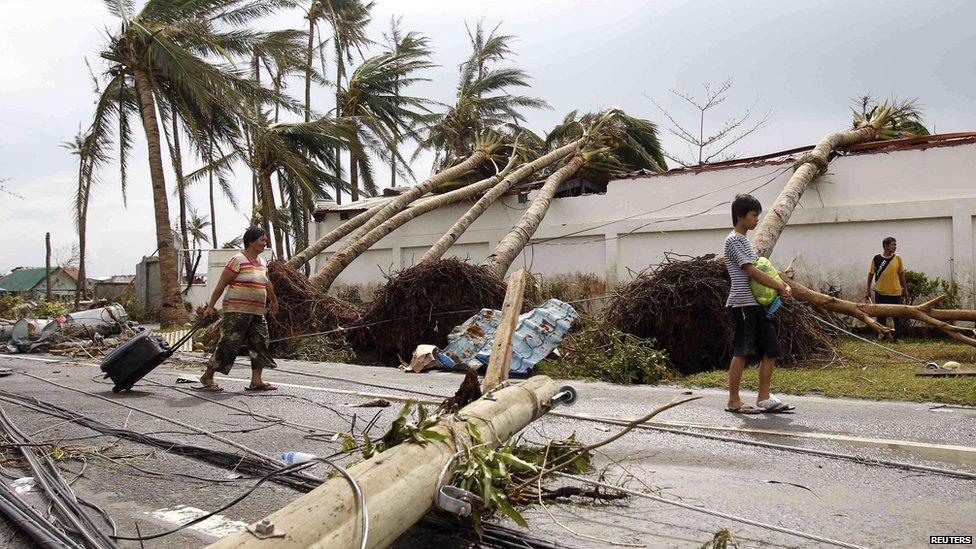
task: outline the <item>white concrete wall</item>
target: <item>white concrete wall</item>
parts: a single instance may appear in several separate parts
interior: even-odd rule
[[[957,281],[967,301],[972,305],[976,216],[976,144],[838,157],[831,162],[829,172],[807,191],[773,253],[774,263],[785,264],[795,257],[799,277],[817,286],[826,282],[840,287],[848,298],[861,295],[870,258],[880,251],[882,237],[896,236],[906,268]],[[722,252],[723,239],[730,229],[729,201],[738,193],[750,192],[770,207],[792,172],[789,164],[747,166],[697,173],[681,173],[612,181],[606,194],[557,199],[522,257],[512,265],[547,274],[586,272],[625,282],[636,272],[661,262],[666,253],[697,255]],[[413,220],[373,246],[345,270],[337,281],[352,284],[383,282],[383,273],[413,265],[430,245],[470,206],[468,202],[441,209]],[[476,262],[484,258],[527,208],[512,195],[495,204],[463,235],[450,254]],[[313,228],[313,234],[323,234],[340,224],[338,213],[330,213]],[[317,269],[341,243],[331,247],[313,261]],[[548,243],[544,240],[579,232]]]

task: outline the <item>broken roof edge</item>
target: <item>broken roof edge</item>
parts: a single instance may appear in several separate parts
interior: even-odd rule
[[[883,153],[906,150],[924,150],[929,148],[946,147],[976,143],[976,132],[955,132],[957,133],[936,134],[862,143],[837,148],[842,154],[855,155]],[[672,168],[666,172],[656,173],[644,171],[624,175],[614,178],[614,180],[677,175],[713,171],[743,167],[752,167],[792,162],[792,156],[814,149],[815,145],[799,147],[756,156],[735,159],[698,166]]]

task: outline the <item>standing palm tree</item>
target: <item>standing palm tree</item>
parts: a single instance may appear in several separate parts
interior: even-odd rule
[[[134,13],[134,3],[130,0],[107,0],[106,5],[110,12],[121,20],[119,28],[109,34],[109,44],[100,56],[114,64],[109,73],[113,85],[107,86],[106,93],[114,87],[126,89],[133,86],[147,142],[162,290],[161,324],[166,327],[186,322],[187,315],[180,298],[175,254],[169,227],[169,209],[165,185],[159,124],[156,114],[164,88],[207,114],[218,108],[241,108],[262,97],[268,98],[273,94],[261,90],[230,65],[213,61],[210,56],[221,55],[228,60],[249,55],[264,34],[241,27],[248,22],[285,4],[287,0],[213,0],[205,2],[175,2],[168,0],[148,0],[138,13]],[[92,131],[104,129],[104,113],[97,111]],[[125,152],[129,128],[120,126],[120,141]]]
[[[248,161],[252,170],[257,174],[260,211],[259,216],[268,222],[274,232],[276,249],[279,258],[283,257],[283,228],[277,210],[271,183],[271,175],[277,172],[307,196],[314,197],[326,195],[326,185],[333,185],[341,190],[349,188],[348,183],[332,175],[338,162],[338,151],[349,149],[361,151],[362,147],[358,140],[354,127],[346,121],[324,118],[308,123],[256,123],[248,132],[253,136],[250,155],[245,148],[239,148],[235,151],[194,172],[189,179],[199,178],[209,169],[225,169],[237,159]]]
[[[434,170],[452,164],[455,159],[471,154],[475,138],[489,128],[497,128],[524,122],[520,109],[529,108],[550,108],[544,100],[518,95],[512,95],[507,90],[528,86],[529,77],[523,70],[515,68],[493,68],[489,66],[504,59],[512,52],[508,44],[514,37],[497,34],[497,27],[486,35],[483,22],[479,22],[474,33],[469,32],[472,48],[471,56],[462,64],[455,103],[445,112],[430,116],[426,127],[418,133],[418,148],[414,158],[426,149],[435,152]]]
[[[579,172],[590,178],[606,180],[614,175],[645,168],[659,173],[667,169],[656,128],[651,122],[629,116],[616,108],[596,115],[588,114],[575,121],[575,112],[550,134],[548,141],[553,144],[569,140],[573,142],[582,139],[584,145],[568,158],[564,165],[549,176],[520,220],[505,237],[501,239],[492,252],[481,264],[500,278],[504,277],[511,265],[525,247],[543,220],[560,185]]]
[[[310,26],[313,19],[325,19],[332,29],[331,41],[335,51],[336,73],[335,83],[336,93],[336,105],[334,114],[336,118],[345,116],[340,107],[343,83],[346,73],[346,64],[354,62],[353,50],[359,51],[371,42],[366,33],[366,28],[371,21],[371,11],[375,5],[372,1],[354,0],[314,0],[312,7],[309,11]],[[341,203],[341,189],[336,187],[336,203]],[[337,165],[336,175],[338,179],[341,172],[341,160]]]
[[[421,48],[414,48],[398,54],[385,53],[368,58],[352,73],[347,84],[340,92],[340,110],[344,118],[354,121],[360,131],[360,138],[363,143],[373,144],[372,151],[382,158],[387,158],[396,135],[423,122],[426,106],[432,102],[422,98],[403,95],[399,89],[427,79],[415,76],[417,72],[434,66],[427,58],[429,50]],[[359,181],[359,166],[362,160],[350,151],[349,162],[351,200],[358,201]],[[376,194],[371,174],[364,174],[365,188],[369,194]],[[390,162],[397,161],[395,156]]]
[[[420,59],[429,59],[432,54],[428,38],[418,33],[410,32],[404,35],[400,27],[401,18],[391,17],[389,33],[384,33],[384,38],[387,43],[387,53],[394,55],[408,56]],[[399,128],[394,128],[391,142],[389,146],[390,178],[389,188],[395,188],[398,172],[398,161],[401,157],[399,151],[399,145],[401,138]],[[402,82],[395,80],[393,92],[395,96],[399,96]]]
[[[190,214],[187,223],[188,236],[192,239],[185,247],[195,250],[196,254],[191,267],[187,274],[187,284],[183,294],[188,292],[195,278],[202,257],[201,244],[211,244],[211,242],[206,232],[207,227],[211,226],[211,222],[207,220],[207,216],[200,216],[194,208],[190,208]]]
[[[101,143],[94,139],[90,132],[86,133],[81,132],[73,140],[62,144],[72,154],[78,156],[78,179],[73,200],[73,213],[78,233],[78,245],[79,257],[78,278],[74,302],[75,307],[79,306],[80,299],[87,292],[86,275],[86,240],[87,216],[93,185],[96,181],[94,177],[96,167],[107,162],[109,158]]]

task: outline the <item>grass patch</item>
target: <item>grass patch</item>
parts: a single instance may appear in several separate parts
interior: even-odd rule
[[[775,369],[772,386],[775,392],[798,395],[818,394],[830,397],[846,397],[883,400],[902,400],[918,402],[934,402],[976,406],[976,376],[947,377],[943,378],[914,376],[914,370],[922,365],[901,356],[891,354],[876,346],[851,338],[842,338],[837,341],[841,359],[828,364],[811,364]],[[940,340],[909,340],[890,347],[904,353],[941,364],[950,360],[960,362],[962,368],[976,368],[976,348]],[[727,387],[727,370],[700,373],[681,378],[679,384],[698,387]],[[746,369],[742,382],[743,389],[756,390],[758,385],[757,368]]]

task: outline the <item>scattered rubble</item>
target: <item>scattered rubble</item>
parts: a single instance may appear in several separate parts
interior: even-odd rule
[[[0,320],[0,340],[8,353],[26,353],[42,351],[65,355],[84,355],[93,356],[118,345],[120,339],[111,337],[133,332],[134,323],[130,322],[124,308],[118,304],[111,304],[103,307],[71,313],[53,318],[22,318],[14,322],[7,320]]]

